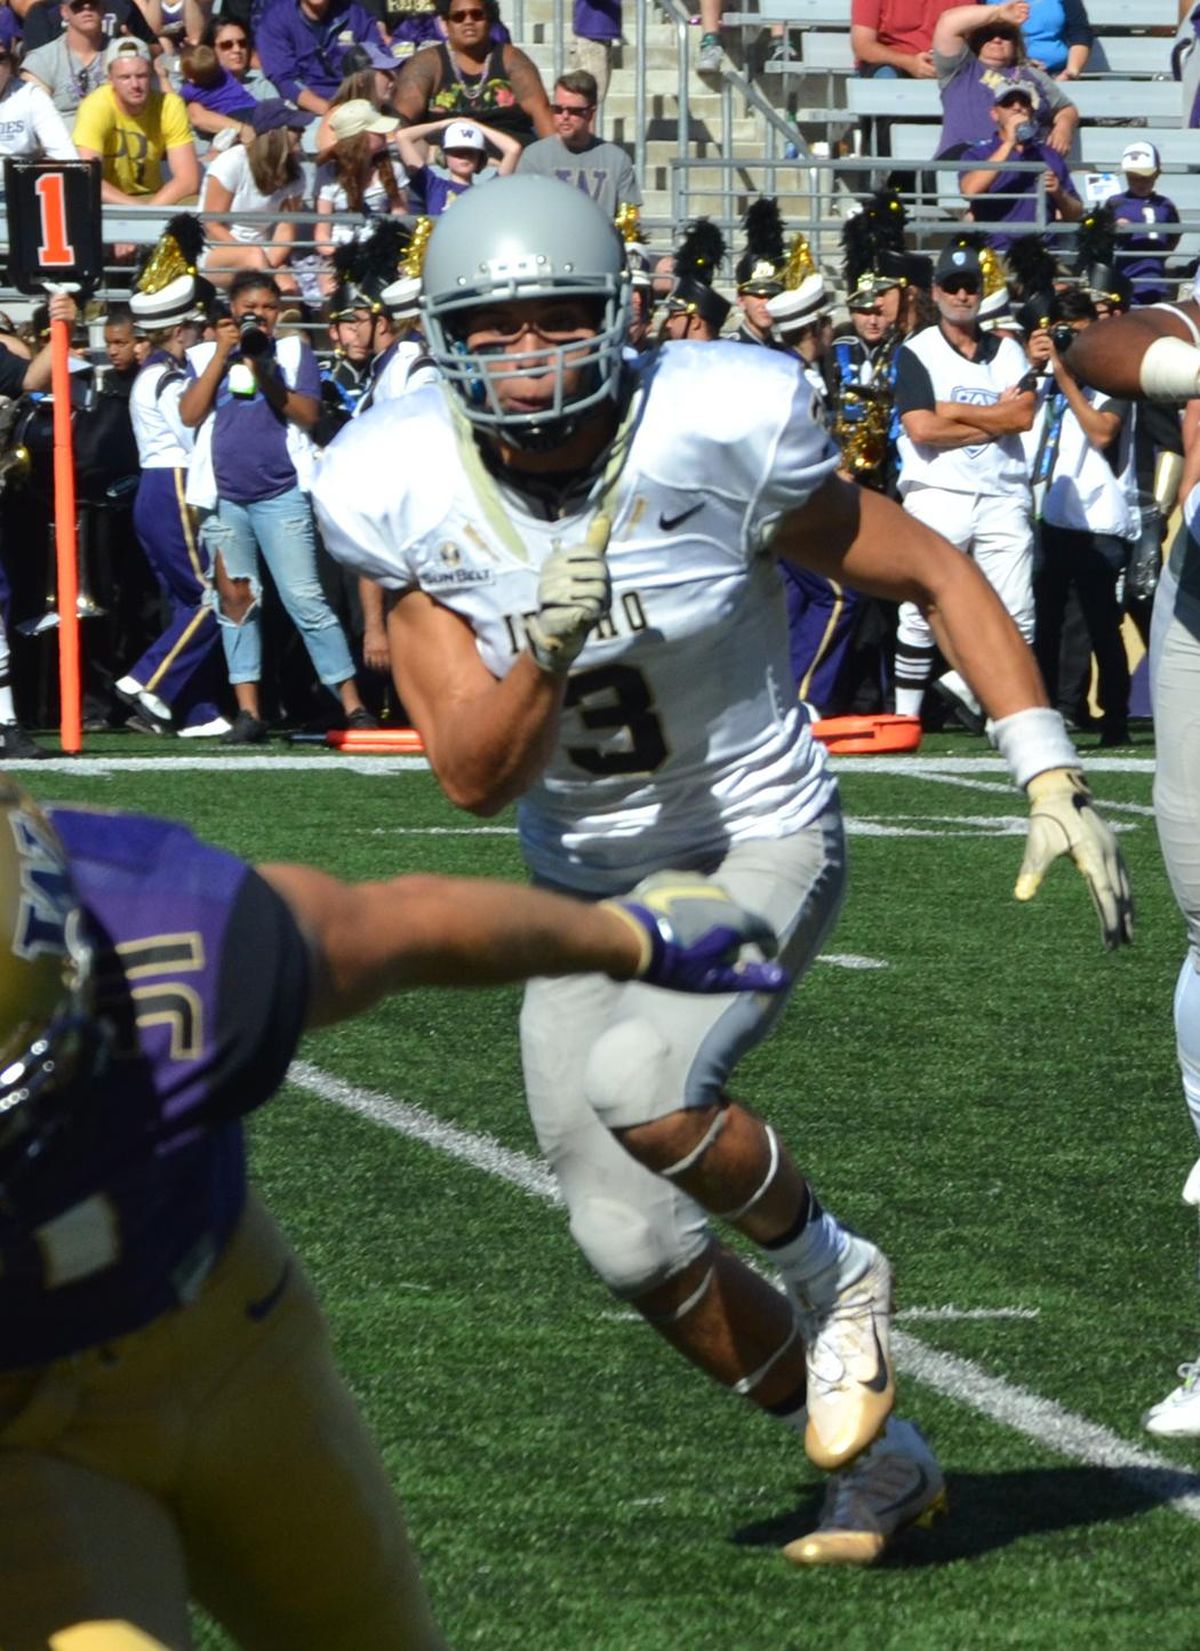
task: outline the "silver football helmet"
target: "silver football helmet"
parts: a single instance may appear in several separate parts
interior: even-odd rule
[[[466,191],[435,224],[424,262],[422,307],[429,353],[461,399],[467,417],[479,430],[500,433],[513,445],[545,447],[569,434],[583,417],[616,397],[629,318],[630,286],[624,244],[611,219],[582,191],[552,178],[515,175]],[[564,345],[539,341],[539,347],[505,356],[506,376],[544,377],[551,369],[556,377],[553,403],[535,414],[504,412],[486,370],[489,354],[468,351],[465,340],[472,314],[483,306],[532,298],[582,298],[596,301],[596,336]],[[568,397],[563,383],[566,365],[583,369],[581,387]]]

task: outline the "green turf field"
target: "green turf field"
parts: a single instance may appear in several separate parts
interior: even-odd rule
[[[578,1259],[538,1172],[521,1096],[515,1030],[517,993],[419,993],[306,1043],[298,1079],[252,1126],[256,1178],[310,1265],[331,1317],[342,1362],[382,1442],[451,1645],[505,1651],[957,1651],[961,1648],[1200,1647],[1200,1442],[1161,1445],[1139,1430],[1138,1413],[1173,1385],[1175,1363],[1200,1351],[1195,1217],[1178,1198],[1196,1149],[1175,1076],[1170,1001],[1183,943],[1149,818],[1151,747],[1142,744],[1093,777],[1121,831],[1138,898],[1138,945],[1126,955],[1104,955],[1082,883],[1063,866],[1030,907],[1011,900],[1024,809],[1000,773],[982,764],[939,776],[862,761],[843,771],[843,795],[853,831],[851,894],[827,961],[814,968],[773,1039],[740,1069],[738,1092],[770,1113],[834,1211],[878,1239],[897,1265],[901,1408],[925,1426],[949,1474],[952,1515],[932,1532],[907,1534],[872,1573],[797,1573],[775,1551],[816,1519],[819,1485],[792,1436],[708,1385],[614,1305]],[[296,858],[356,877],[419,869],[519,876],[511,816],[479,823],[450,809],[427,774],[314,754],[301,768],[214,754],[136,772],[104,761],[112,754],[159,757],[163,745],[104,737],[87,742],[96,770],[24,771],[38,796],[174,813],[248,858]],[[944,736],[921,755],[978,756],[980,742]],[[393,1105],[382,1122],[345,1110],[363,1092]],[[206,1651],[228,1642],[203,1628]]]

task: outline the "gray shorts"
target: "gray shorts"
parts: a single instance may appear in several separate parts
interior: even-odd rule
[[[608,1124],[625,1127],[719,1099],[738,1058],[767,1035],[786,999],[761,995],[692,997],[596,975],[529,982],[521,1018],[521,1043],[528,1103],[539,1144],[556,1176],[570,1213],[573,1234],[600,1275],[619,1293],[636,1294],[684,1268],[708,1243],[705,1213],[667,1180],[642,1168],[620,1146],[590,1104],[587,1094],[599,1068],[617,1094],[607,1109]],[[840,811],[835,803],[815,824],[786,838],[738,844],[710,874],[745,906],[767,916],[781,939],[781,957],[797,983],[816,958],[838,914],[845,887],[845,846]],[[630,1020],[644,1023],[656,1055],[630,1071],[606,1071],[606,1034]]]

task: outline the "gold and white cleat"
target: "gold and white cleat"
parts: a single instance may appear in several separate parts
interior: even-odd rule
[[[892,1417],[880,1439],[849,1466],[831,1476],[817,1529],[785,1546],[783,1555],[797,1566],[869,1565],[877,1561],[896,1532],[913,1525],[928,1526],[948,1508],[944,1477],[936,1457],[914,1424]]]
[[[828,1472],[843,1468],[879,1437],[892,1410],[895,1396],[894,1375],[890,1352],[891,1270],[886,1257],[872,1244],[854,1235],[845,1256],[829,1279],[827,1300],[822,1301],[819,1285],[807,1299],[792,1289],[806,1340],[808,1422],[805,1435],[805,1452],[814,1465]]]

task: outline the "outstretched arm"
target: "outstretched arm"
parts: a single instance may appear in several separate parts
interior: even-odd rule
[[[776,949],[769,925],[741,909],[717,887],[700,878],[649,879],[626,900],[594,904],[495,881],[416,876],[352,885],[313,868],[275,863],[257,869],[289,905],[310,946],[316,971],[308,1012],[309,1026],[327,1025],[358,1014],[387,995],[418,986],[483,987],[520,981],[532,976],[600,972],[619,980],[639,979],[685,991],[778,990],[786,983],[784,972],[773,964],[736,963],[743,945],[754,944],[770,954]]]
[[[1132,939],[1132,907],[1128,881],[1114,836],[1095,811],[1061,716],[1050,707],[1034,657],[996,595],[972,560],[883,496],[834,477],[824,483],[801,510],[783,519],[772,545],[776,553],[870,595],[914,602],[923,610],[947,659],[967,680],[993,719],[991,733],[1019,785],[1027,788],[1031,804],[1030,831],[1015,890],[1017,899],[1031,899],[1054,860],[1069,853],[1087,882],[1106,946],[1112,949]]]

